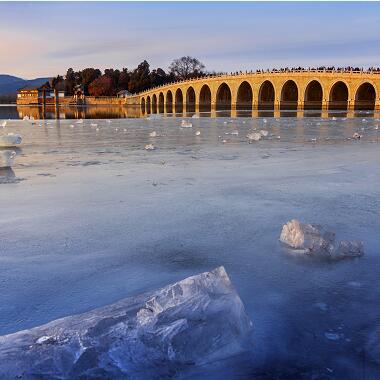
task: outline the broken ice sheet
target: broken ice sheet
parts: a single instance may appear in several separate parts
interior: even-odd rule
[[[220,267],[212,271],[190,277],[152,293],[124,299],[116,303],[79,315],[62,318],[39,327],[0,337],[0,378],[12,378],[33,379],[37,376],[52,378],[72,378],[101,376],[114,379],[129,378],[155,378],[168,375],[173,371],[184,366],[203,364],[234,355],[246,349],[249,343],[252,324],[246,313],[242,302],[233,287],[224,268]]]

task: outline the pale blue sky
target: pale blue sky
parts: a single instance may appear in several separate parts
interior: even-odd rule
[[[166,69],[173,59],[185,55],[196,56],[205,63],[207,69],[228,71],[289,66],[341,65],[380,66],[380,3],[326,2],[319,3],[281,2],[250,3],[246,2],[106,2],[62,2],[58,3],[40,2],[30,2],[18,3],[2,2],[0,6],[0,74],[6,73],[28,78],[64,74],[69,66],[76,70],[86,67],[97,67],[101,69],[109,67],[120,68],[124,67],[133,68],[144,59],[148,60],[152,68],[159,67]]]

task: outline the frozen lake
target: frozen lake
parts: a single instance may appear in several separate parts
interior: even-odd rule
[[[380,365],[373,360],[367,344],[369,335],[380,326],[380,265],[379,236],[380,190],[380,120],[364,116],[359,118],[213,118],[185,119],[193,124],[193,128],[180,128],[181,118],[90,120],[50,120],[31,122],[11,120],[1,132],[21,133],[24,139],[12,170],[2,170],[0,177],[1,236],[0,243],[0,335],[36,326],[60,317],[83,312],[224,265],[240,296],[254,325],[254,352],[204,368],[196,368],[176,376],[182,379],[373,379],[380,378]],[[282,225],[294,217],[306,223],[324,224],[343,238],[364,240],[365,254],[361,259],[330,263],[290,257],[281,250],[278,240]],[[248,145],[246,134],[256,130],[268,130],[268,138]],[[364,136],[361,140],[348,139],[356,132]],[[157,148],[146,152],[144,146],[151,143]],[[148,136],[155,130],[157,137]]]

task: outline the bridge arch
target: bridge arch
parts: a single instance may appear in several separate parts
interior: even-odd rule
[[[243,81],[239,86],[237,91],[236,108],[239,110],[252,110],[253,98],[253,92],[252,87],[247,81]]]
[[[376,96],[376,89],[374,85],[372,83],[368,82],[363,82],[365,83],[360,84],[356,90],[355,93],[355,110],[372,110],[375,108]]]
[[[332,86],[330,90],[329,97],[329,109],[334,110],[347,110],[348,105],[349,93],[349,88],[347,84],[345,82],[341,81],[336,81]]]
[[[151,100],[150,96],[147,96],[146,105],[146,113],[149,114],[151,113]]]
[[[172,113],[173,111],[173,95],[171,90],[168,90],[166,94],[166,113]]]
[[[210,87],[206,84],[204,84],[201,89],[200,91],[199,98],[199,111],[202,112],[211,112],[211,92]]]
[[[304,109],[307,110],[316,110],[314,109],[320,110],[322,109],[323,93],[323,88],[321,84],[318,80],[314,79],[307,84],[304,96]]]
[[[164,113],[164,96],[162,92],[160,92],[158,100],[158,113]]]
[[[141,113],[144,114],[145,114],[146,110],[145,99],[144,96],[141,100]]]
[[[175,93],[175,112],[178,113],[182,113],[183,111],[183,94],[181,89],[179,88],[178,88]]]
[[[282,87],[281,92],[280,105],[280,109],[288,110],[292,110],[297,109],[299,92],[298,87],[295,81],[291,80],[287,80]]]
[[[191,86],[187,89],[186,94],[186,112],[195,112],[196,106],[196,96],[194,88]]]
[[[259,90],[258,97],[258,106],[259,110],[268,109],[273,110],[274,108],[275,96],[275,90],[274,86],[272,82],[268,80],[265,80],[261,85]]]
[[[157,95],[155,94],[153,94],[152,99],[152,114],[158,113],[157,112]]]
[[[232,99],[232,95],[230,87],[224,82],[219,86],[219,87],[216,94],[216,110],[226,110],[230,111],[231,109]]]

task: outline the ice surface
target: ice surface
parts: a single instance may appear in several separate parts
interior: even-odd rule
[[[79,126],[72,118],[39,122],[41,127],[33,127],[30,122],[9,120],[5,131],[21,134],[26,142],[17,156],[12,171],[4,171],[23,181],[0,181],[1,234],[0,315],[0,336],[37,326],[61,317],[85,312],[129,296],[159,287],[224,264],[244,300],[246,311],[255,322],[253,355],[248,358],[237,356],[221,362],[213,378],[208,367],[196,366],[198,376],[183,377],[189,380],[229,380],[257,378],[261,379],[326,379],[326,367],[331,368],[336,379],[361,380],[364,370],[368,379],[380,379],[380,364],[374,364],[365,348],[368,336],[378,324],[380,288],[379,222],[380,200],[379,130],[374,129],[380,119],[368,118],[365,133],[360,132],[361,118],[339,118],[333,123],[330,118],[268,118],[264,128],[262,118],[236,118],[224,125],[223,118],[186,119],[193,123],[193,131],[179,128],[182,118],[164,117],[158,120],[134,119],[113,119],[111,124],[104,119],[87,119]],[[365,243],[366,257],[362,260],[343,260],[337,265],[326,265],[297,256],[289,259],[278,242],[279,226],[290,217],[331,227],[339,239],[361,238]],[[271,139],[250,146],[245,135],[261,129],[269,130]],[[146,143],[153,142],[148,135],[154,129],[160,136],[158,149],[149,153],[143,149]],[[325,332],[341,332],[336,328],[343,322],[345,339],[334,342],[324,337]],[[239,136],[228,136],[229,144],[221,144],[221,138],[238,130]],[[364,136],[359,140],[348,140],[356,130]],[[326,312],[317,308],[316,302],[328,305]],[[91,121],[99,125],[99,132],[90,126]],[[201,138],[194,135],[197,130],[201,131]]]
[[[219,267],[212,271],[190,277],[161,289],[151,294],[124,299],[114,304],[79,315],[63,318],[39,327],[0,337],[0,378],[12,378],[33,379],[39,376],[47,378],[73,378],[99,376],[116,379],[120,378],[159,378],[182,366],[198,365],[207,363],[234,355],[244,350],[252,330],[252,324],[247,315],[241,300],[232,285],[223,267]]]
[[[292,253],[297,253],[333,259],[338,259],[362,256],[364,253],[363,246],[363,242],[359,241],[341,241],[336,244],[335,237],[335,233],[326,229],[320,225],[312,224],[302,224],[297,220],[293,219],[283,226],[280,237],[280,241],[292,249]]]
[[[369,353],[370,358],[376,362],[376,363],[380,364],[380,325],[376,327],[376,328],[369,336],[366,348],[368,353]]]
[[[0,136],[0,147],[12,147],[21,144],[22,140],[22,139],[21,135],[12,133],[7,133],[9,134]]]

